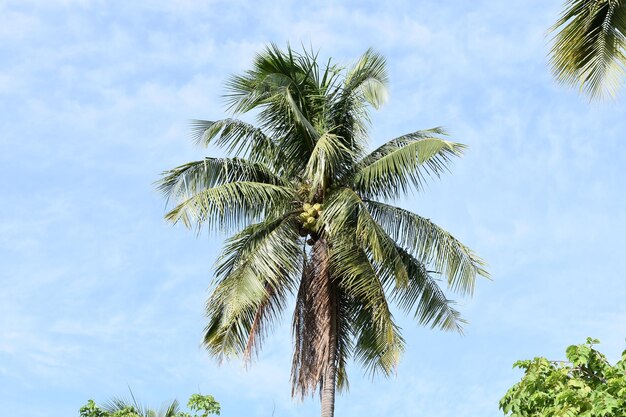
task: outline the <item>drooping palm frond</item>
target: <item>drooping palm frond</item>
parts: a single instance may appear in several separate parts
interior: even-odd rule
[[[606,94],[613,96],[624,83],[624,72],[626,68],[626,0],[567,0],[562,15],[550,30],[555,33],[550,60],[554,76],[559,81],[569,86],[577,87],[591,98],[599,98]]]
[[[294,196],[294,191],[292,187],[246,181],[239,181],[237,182],[227,183],[200,191],[184,200],[166,214],[165,219],[173,223],[181,222],[187,227],[206,225],[209,229],[228,231],[261,219],[266,215],[288,210]]]
[[[484,261],[477,256],[474,252],[447,232],[429,220],[401,208],[370,200],[366,204],[372,216],[393,239],[410,252],[419,260],[434,268],[446,278],[449,286],[452,290],[464,294],[472,294],[477,276],[489,277]]]
[[[349,298],[352,312],[350,319],[355,340],[353,347],[355,358],[362,363],[371,375],[381,372],[386,375],[390,375],[395,368],[404,349],[404,341],[394,320],[387,302],[382,280],[363,249],[352,239],[337,236],[332,240],[331,263],[333,275],[337,277],[339,285]]]
[[[351,188],[343,188],[330,195],[325,209],[321,216],[321,222],[325,224],[325,229],[332,238],[341,236],[351,239],[359,245],[376,264],[386,285],[391,280],[397,286],[407,285],[407,272],[396,250],[396,244],[369,214],[364,203],[358,195]]]
[[[459,157],[464,149],[463,145],[434,137],[421,137],[422,131],[415,135],[411,134],[392,140],[363,159],[354,177],[354,188],[363,196],[367,198],[380,198],[388,200],[392,200],[408,193],[411,189],[422,190],[428,177],[440,177],[442,172],[446,171],[452,157]]]
[[[466,322],[461,317],[460,313],[453,307],[454,302],[448,299],[424,264],[403,249],[398,245],[397,249],[408,272],[409,278],[407,287],[397,287],[392,290],[390,298],[398,304],[405,312],[413,312],[415,318],[419,324],[448,331],[455,331],[462,333],[462,327]]]
[[[242,355],[249,360],[255,348],[259,346],[269,326],[277,320],[285,306],[286,297],[295,291],[296,281],[301,264],[302,254],[299,237],[292,217],[284,216],[247,227],[227,241],[222,255],[218,260],[215,267],[216,275],[213,293],[207,303],[207,312],[209,323],[205,331],[204,345],[214,355],[220,358],[236,355]]]

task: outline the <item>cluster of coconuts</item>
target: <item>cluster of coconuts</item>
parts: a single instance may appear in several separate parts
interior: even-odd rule
[[[316,227],[317,220],[320,214],[322,209],[322,205],[318,203],[312,205],[308,203],[305,203],[302,208],[303,208],[303,212],[299,215],[299,219],[301,222],[300,235],[304,237],[310,234],[313,235],[317,228]],[[313,244],[312,243],[307,241],[307,243]]]

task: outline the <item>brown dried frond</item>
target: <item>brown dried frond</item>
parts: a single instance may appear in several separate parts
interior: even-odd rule
[[[333,325],[333,287],[329,269],[328,247],[324,240],[320,239],[313,246],[311,259],[305,262],[302,278],[297,296],[293,325],[293,331],[295,342],[292,369],[292,395],[303,397],[309,394],[313,394],[320,384],[333,349],[337,349],[332,337]]]

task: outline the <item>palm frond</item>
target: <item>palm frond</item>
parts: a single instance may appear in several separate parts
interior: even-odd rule
[[[131,390],[131,400],[118,397],[112,398],[105,403],[102,408],[106,412],[112,414],[124,411],[135,413],[139,417],[151,417],[150,414],[151,410],[146,406],[139,403],[134,396]]]
[[[447,136],[448,134],[442,126],[429,129],[421,130],[409,133],[388,141],[371,152],[360,161],[359,166],[366,166],[371,164],[404,146],[413,143],[414,141],[432,138],[437,138],[441,136]]]
[[[239,158],[216,158],[208,157],[203,160],[188,163],[162,173],[162,178],[156,183],[158,190],[162,192],[167,200],[174,199],[188,198],[202,191],[216,186],[234,182],[254,182],[285,186],[289,182],[273,173],[266,165],[259,163],[253,163],[247,160]]]
[[[325,208],[322,212],[320,218],[330,236],[335,237],[339,236],[359,242],[360,246],[374,262],[383,280],[385,285],[392,283],[397,286],[404,286],[407,282],[407,272],[397,253],[395,242],[371,216],[361,198],[352,190],[348,188],[343,188],[332,194],[328,200]]]
[[[177,417],[179,412],[179,404],[177,400],[173,400],[171,403],[167,404],[167,403],[162,406],[158,414],[158,417]]]
[[[337,127],[335,133],[343,142],[345,147],[349,149],[356,155],[363,155],[368,141],[367,133],[370,121],[367,103],[378,109],[387,100],[388,77],[384,58],[369,48],[347,72],[343,83],[336,85],[328,95],[328,124]]]
[[[352,68],[347,72],[343,89],[342,94],[346,96],[355,95],[361,95],[370,104],[377,109],[384,104],[388,96],[388,78],[386,62],[385,58],[380,54],[369,48],[360,58]]]
[[[337,277],[340,287],[349,298],[352,309],[352,315],[350,321],[356,339],[353,348],[356,359],[361,362],[372,375],[381,372],[386,375],[390,375],[395,368],[404,349],[404,341],[390,311],[381,278],[372,264],[364,250],[351,239],[337,237],[332,240],[331,261],[331,268],[333,275]]]
[[[324,190],[329,182],[337,172],[344,170],[346,166],[350,166],[354,157],[351,152],[342,142],[338,136],[330,132],[327,132],[319,137],[308,161],[305,170],[305,177],[311,185],[311,191],[313,194],[319,190]]]
[[[431,221],[409,211],[397,207],[374,201],[368,200],[366,204],[372,216],[392,238],[422,262],[433,267],[446,277],[449,287],[454,291],[464,294],[472,294],[474,288],[477,275],[489,278],[485,263],[470,249],[455,238],[449,233],[436,225]]]
[[[413,311],[415,319],[422,325],[449,331],[463,332],[462,325],[466,323],[461,317],[459,312],[453,307],[454,302],[448,299],[436,281],[431,275],[424,264],[403,249],[398,245],[397,249],[408,272],[409,278],[408,285],[404,287],[397,287],[392,290],[391,297],[404,311],[409,312]]]
[[[320,91],[317,78],[319,69],[315,55],[303,55],[294,53],[289,47],[285,53],[275,45],[271,45],[258,55],[251,70],[242,75],[232,78],[228,85],[229,94],[227,96],[230,108],[236,113],[243,113],[255,109],[259,110],[258,119],[262,128],[278,139],[281,151],[288,151],[286,162],[290,157],[297,156],[299,160],[308,159],[308,154],[313,148],[319,133],[314,126],[314,120],[321,111],[319,98],[324,95]],[[294,129],[299,133],[295,136]]]
[[[398,146],[392,150],[394,143],[390,143],[388,148],[389,152],[370,163],[359,168],[354,178],[354,188],[362,195],[367,198],[382,198],[388,200],[392,200],[408,193],[413,189],[417,191],[422,190],[428,178],[438,177],[444,172],[448,170],[447,165],[451,162],[451,158],[460,156],[465,146],[437,138],[426,138],[407,141],[403,139],[397,141]]]
[[[296,281],[301,266],[302,250],[299,237],[293,216],[288,215],[247,227],[226,242],[222,256],[218,260],[215,267],[216,274],[215,287],[207,303],[207,312],[209,323],[205,331],[204,345],[211,354],[221,359],[232,355],[243,355],[249,360],[254,350],[261,343],[269,325],[277,319],[285,306],[285,300],[288,294],[295,291]]]
[[[166,214],[165,219],[175,224],[179,222],[189,228],[195,225],[199,228],[205,224],[209,229],[227,231],[258,220],[269,214],[275,214],[279,211],[287,211],[293,199],[294,191],[289,187],[263,183],[243,181],[239,181],[221,185],[203,190],[182,201]]]
[[[555,33],[550,60],[553,73],[557,80],[568,86],[576,86],[591,98],[599,98],[607,94],[613,97],[624,82],[624,72],[626,68],[626,3],[622,0],[567,0],[564,12],[550,30]]]
[[[196,143],[206,146],[213,144],[220,148],[225,149],[230,155],[246,157],[252,162],[261,162],[273,167],[281,155],[281,151],[272,138],[265,133],[259,128],[238,119],[229,118],[215,121],[199,120],[191,120],[192,138]]]

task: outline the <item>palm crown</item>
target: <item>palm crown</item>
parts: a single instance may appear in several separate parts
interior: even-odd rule
[[[207,303],[208,324],[204,334],[204,344],[210,353],[220,358],[237,355],[249,360],[294,295],[295,299],[293,318],[294,349],[292,373],[293,395],[305,395],[318,389],[332,390],[346,386],[346,363],[351,356],[373,373],[391,373],[406,345],[389,307],[392,302],[413,315],[420,324],[461,332],[462,318],[442,289],[436,275],[444,276],[450,289],[461,294],[472,294],[477,275],[487,276],[483,263],[471,250],[429,220],[389,204],[412,190],[422,190],[426,181],[445,172],[451,159],[460,156],[465,146],[444,139],[445,133],[441,128],[413,132],[393,139],[368,154],[369,106],[377,108],[386,100],[388,79],[384,57],[368,49],[352,67],[345,69],[331,63],[319,65],[316,53],[299,53],[270,46],[255,58],[252,69],[229,80],[226,100],[234,118],[193,122],[195,138],[200,144],[224,147],[231,158],[206,158],[165,172],[158,186],[175,205],[165,216],[171,222],[236,233],[225,242],[223,252],[216,263],[214,288]],[[258,127],[235,118],[254,110]]]

